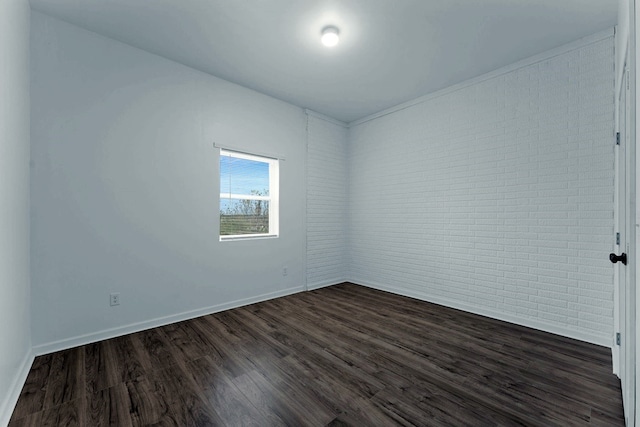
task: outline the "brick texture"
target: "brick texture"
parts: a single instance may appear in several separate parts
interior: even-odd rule
[[[614,39],[610,37],[432,98],[407,108],[354,126],[348,132],[349,206],[349,279],[357,283],[373,286],[603,344],[610,343],[613,325],[613,268],[606,257],[613,247],[614,151]],[[334,139],[341,140],[343,134],[327,125],[311,120],[309,146],[309,266],[314,281],[328,280],[345,268],[343,252],[335,251],[336,269],[321,268],[313,256],[330,257],[326,249],[339,249],[344,231],[339,221],[346,194],[341,191],[345,176]]]
[[[307,287],[312,288],[339,283],[347,280],[347,211],[348,204],[347,143],[347,128],[310,114],[307,123]]]

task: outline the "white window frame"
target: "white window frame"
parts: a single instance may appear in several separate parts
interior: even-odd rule
[[[226,156],[265,163],[269,163],[269,196],[263,196],[247,194],[225,193],[220,193],[219,203],[223,199],[248,200],[262,200],[269,202],[269,229],[268,233],[245,234],[235,235],[219,235],[220,241],[247,240],[265,238],[275,238],[279,237],[279,159],[265,156],[236,151],[230,149],[220,148],[219,156]],[[221,171],[218,172],[219,179],[221,179]]]

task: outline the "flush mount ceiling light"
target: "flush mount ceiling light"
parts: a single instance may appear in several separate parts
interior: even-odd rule
[[[339,31],[337,27],[333,26],[328,26],[322,29],[321,36],[321,40],[324,45],[328,47],[333,47],[338,43],[339,39]]]

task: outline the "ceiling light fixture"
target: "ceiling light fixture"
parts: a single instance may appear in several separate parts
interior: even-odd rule
[[[322,30],[321,34],[321,40],[324,45],[328,47],[334,46],[338,43],[339,39],[339,31],[337,27],[333,26],[327,26]]]

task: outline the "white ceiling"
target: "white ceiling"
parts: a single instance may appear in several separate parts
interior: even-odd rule
[[[348,122],[496,69],[544,51],[614,26],[617,18],[617,0],[30,0],[35,9],[104,35],[297,105]],[[327,25],[336,25],[341,31],[340,45],[327,49],[319,41],[320,30]]]

